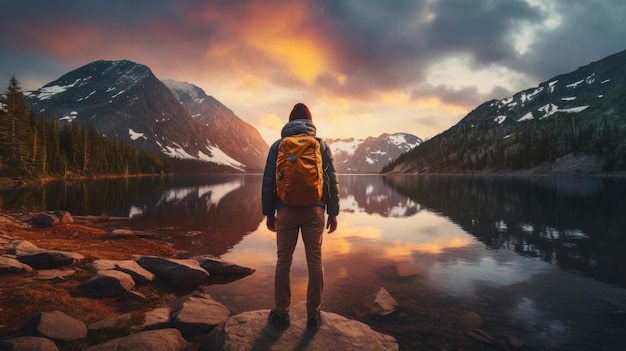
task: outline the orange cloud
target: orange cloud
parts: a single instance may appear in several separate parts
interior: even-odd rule
[[[267,13],[254,17],[259,20],[250,27],[252,31],[248,33],[249,43],[259,49],[267,52],[270,57],[287,64],[293,74],[310,84],[324,69],[325,62],[324,55],[313,35],[303,28],[309,9],[301,3],[289,3],[290,5],[282,7],[277,11],[268,11],[272,14],[271,18]],[[263,11],[268,12],[264,5]]]
[[[271,64],[286,68],[290,76],[307,84],[312,84],[316,78],[326,71],[326,56],[323,50],[323,46],[317,38],[314,29],[307,24],[312,9],[302,2],[285,2],[279,7],[270,7],[262,2],[252,2],[248,8],[235,16],[230,15],[219,17],[218,21],[222,24],[222,31],[228,31],[230,42],[209,48],[205,56],[215,58],[220,57],[226,59],[234,52],[248,51],[252,53],[256,52],[257,57],[247,58],[252,59],[259,64]],[[204,15],[212,20],[216,20],[214,11],[207,10]],[[264,76],[269,73],[266,68],[256,73]]]

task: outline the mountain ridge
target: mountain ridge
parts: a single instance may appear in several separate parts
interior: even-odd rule
[[[430,139],[408,153],[402,155],[384,169],[384,173],[536,173],[560,173],[567,169],[566,173],[597,173],[621,171],[626,169],[626,102],[626,50],[580,67],[574,71],[558,75],[541,83],[537,86],[520,91],[504,99],[493,99],[478,106],[452,127]],[[559,162],[594,159],[598,162],[581,162],[579,167],[559,167]]]
[[[52,115],[61,121],[70,122],[75,121],[80,124],[91,125],[104,136],[126,142],[140,149],[164,155],[170,158],[188,171],[195,170],[222,172],[227,171],[242,172],[262,169],[264,162],[261,156],[267,146],[258,134],[248,136],[251,140],[256,138],[254,145],[261,149],[251,153],[227,146],[216,134],[215,128],[208,127],[194,120],[189,110],[179,101],[171,90],[153,74],[151,70],[146,66],[126,60],[109,61],[98,60],[78,68],[45,85],[41,88],[24,94],[35,111],[43,115]]]
[[[69,72],[39,89],[24,93],[34,110],[45,116],[54,116],[58,121],[92,126],[105,137],[126,142],[137,148],[165,156],[170,159],[175,172],[189,173],[256,172],[263,170],[268,146],[256,128],[238,117],[233,111],[192,83],[168,79],[159,80],[148,67],[128,60],[97,60]],[[383,166],[401,154],[421,143],[421,138],[405,133],[385,134],[375,137],[370,137],[351,141],[354,150],[344,150],[338,145],[346,143],[346,139],[328,139],[339,173],[379,173]]]

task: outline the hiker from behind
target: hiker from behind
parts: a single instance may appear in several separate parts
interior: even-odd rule
[[[275,274],[275,305],[270,314],[270,321],[283,328],[290,324],[289,311],[291,300],[291,291],[290,286],[292,258],[301,231],[304,244],[308,271],[308,283],[306,301],[308,327],[318,328],[320,324],[320,310],[323,285],[322,243],[324,228],[328,229],[329,234],[336,230],[339,210],[338,182],[330,149],[322,140],[316,137],[316,128],[312,121],[311,113],[305,104],[298,103],[293,108],[281,132],[281,138],[270,147],[264,172],[262,190],[262,208],[268,230],[276,231],[277,259]],[[329,219],[325,222],[325,211]]]

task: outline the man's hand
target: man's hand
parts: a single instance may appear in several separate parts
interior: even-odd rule
[[[328,234],[330,234],[332,233],[336,230],[337,226],[337,217],[335,216],[329,216],[327,221],[326,228],[327,230],[328,228]]]
[[[266,221],[266,225],[269,230],[273,232],[276,232],[276,225],[275,216],[273,215],[268,215]]]

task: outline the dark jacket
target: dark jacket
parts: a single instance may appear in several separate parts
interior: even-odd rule
[[[321,148],[324,183],[324,188],[322,200],[317,204],[324,208],[329,216],[337,216],[339,213],[339,187],[337,177],[330,149],[322,140],[318,138]],[[262,208],[264,216],[274,215],[276,210],[288,206],[281,202],[276,193],[276,181],[275,176],[278,151],[278,147],[282,138],[272,144],[269,151],[263,175],[262,192]],[[283,127],[280,138],[300,134],[305,134],[316,137],[316,126],[309,120],[299,119],[290,121]]]

